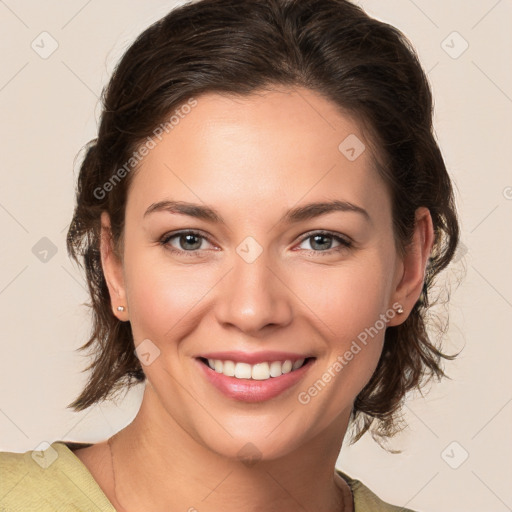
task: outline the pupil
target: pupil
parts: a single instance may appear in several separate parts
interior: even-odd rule
[[[181,236],[181,241],[186,240],[185,244],[189,243],[189,240],[191,239],[198,238],[196,235],[192,234],[186,234]],[[192,247],[192,249],[197,249],[200,245],[200,241],[195,243],[191,242],[193,246],[194,245],[198,246],[196,247]],[[188,248],[191,249],[190,245]],[[183,243],[182,246],[183,248]]]
[[[329,244],[329,238],[331,238],[327,235],[313,235],[314,243],[312,244],[313,248],[316,243],[318,245],[316,241],[318,239],[328,239],[327,246],[331,244]],[[325,243],[324,245],[323,243],[324,247],[322,247],[322,244],[320,244],[320,248],[327,248],[328,249],[330,247],[325,247]]]

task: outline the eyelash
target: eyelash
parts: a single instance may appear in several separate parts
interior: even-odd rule
[[[344,250],[347,250],[353,247],[353,243],[349,240],[341,236],[329,231],[320,230],[307,233],[306,235],[301,238],[299,245],[306,240],[315,236],[321,235],[330,237],[341,244],[339,246],[323,251],[308,250],[306,252],[324,255],[332,255],[333,252],[340,252]],[[209,241],[207,237],[197,231],[187,230],[174,233],[166,234],[159,240],[159,243],[172,253],[194,257],[200,256],[200,250],[186,251],[177,249],[169,245],[170,240],[177,237],[187,235],[194,235],[202,239]]]

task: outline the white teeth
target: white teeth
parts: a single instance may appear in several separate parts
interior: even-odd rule
[[[291,372],[292,368],[292,361],[288,360],[285,360],[282,366],[282,373],[285,374]]]
[[[306,359],[301,359],[294,362],[292,369],[294,370],[301,367],[303,364],[305,360]]]
[[[215,360],[214,364],[214,368],[217,373],[222,373],[223,367],[223,362],[220,360]]]
[[[262,362],[264,363],[259,363],[252,366],[252,371],[251,375],[252,379],[257,380],[265,380],[270,378],[270,371],[269,364],[266,362]]]
[[[251,370],[251,365],[246,363],[236,363],[235,368],[235,377],[240,379],[244,378],[245,379],[250,379],[252,371]]]
[[[232,361],[224,361],[223,367],[223,371],[222,373],[227,376],[235,376],[235,363]]]
[[[282,367],[282,363],[278,361],[272,361],[270,365],[270,376],[273,377],[277,377],[281,375],[282,373],[281,369]]]
[[[223,361],[221,360],[208,359],[208,364],[211,369],[230,377],[234,377],[240,379],[267,380],[272,377],[277,377],[290,372],[299,368],[304,364],[305,359],[300,359],[293,362],[292,360],[265,362],[259,363],[252,365],[241,362],[236,363],[230,360]]]

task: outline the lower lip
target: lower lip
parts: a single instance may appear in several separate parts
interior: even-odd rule
[[[299,382],[305,375],[316,359],[310,359],[300,368],[278,377],[272,377],[266,380],[240,379],[233,377],[229,377],[212,369],[207,365],[203,363],[200,359],[195,359],[198,365],[209,382],[225,395],[236,400],[247,402],[262,402],[273,398],[279,395]]]

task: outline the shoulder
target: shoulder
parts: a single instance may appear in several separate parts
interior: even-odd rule
[[[101,489],[88,470],[63,441],[56,441],[50,444],[47,443],[43,450],[30,450],[23,453],[11,452],[0,452],[0,509],[4,508],[9,511],[28,510],[42,512],[60,510],[72,511],[93,510],[104,512],[115,512],[114,508],[103,493]],[[87,446],[80,443],[66,443],[72,448]]]
[[[352,478],[337,468],[336,471],[349,485],[352,491],[354,498],[354,512],[415,512],[410,509],[400,506],[395,506],[385,502],[381,499],[360,481]]]

